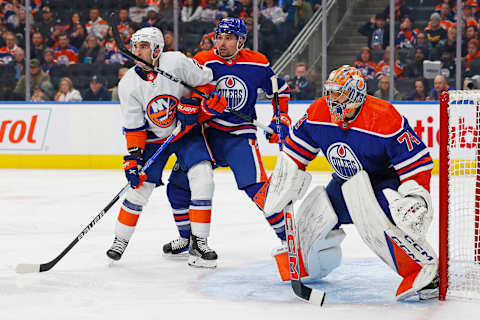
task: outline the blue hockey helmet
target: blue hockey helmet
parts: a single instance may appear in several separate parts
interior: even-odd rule
[[[218,24],[215,31],[215,36],[216,38],[217,34],[224,33],[235,34],[238,39],[244,38],[242,39],[246,40],[247,34],[247,29],[245,24],[243,20],[239,18],[229,17],[222,19]]]

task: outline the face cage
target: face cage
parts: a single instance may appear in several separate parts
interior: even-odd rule
[[[325,96],[327,104],[330,110],[331,118],[333,122],[337,123],[344,122],[346,114],[350,112],[355,109],[359,105],[350,98],[353,96],[353,92],[349,90],[345,90],[342,85],[341,89],[336,88],[331,90],[326,89],[324,85],[323,96]],[[345,102],[341,103],[337,101],[333,101],[331,98],[331,92],[337,92],[340,91],[343,93],[337,98],[337,100],[346,95],[347,99]],[[348,91],[348,96],[344,93]]]

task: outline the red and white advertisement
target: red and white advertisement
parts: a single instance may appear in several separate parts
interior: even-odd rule
[[[37,151],[43,148],[50,120],[51,112],[51,108],[32,108],[13,107],[9,108],[1,108],[0,117],[0,150],[5,151],[17,151],[21,150],[26,151]]]

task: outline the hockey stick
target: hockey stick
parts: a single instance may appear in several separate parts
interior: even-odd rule
[[[281,133],[280,118],[279,94],[278,91],[278,80],[276,74],[271,77],[273,96],[273,101],[275,109],[276,119],[276,129],[279,140],[279,150],[282,151],[283,147],[283,137]]]
[[[118,25],[118,14],[114,11],[110,14],[111,20],[112,32],[117,46],[122,53],[129,58],[136,61],[140,62],[151,69],[163,76],[174,82],[179,83],[195,93],[206,99],[210,99],[210,96],[171,74],[159,68],[154,66],[141,58],[137,56],[125,47],[122,41],[117,27]],[[272,129],[249,116],[232,108],[227,105],[226,110],[227,110],[236,116],[264,130],[269,133],[273,133]]]
[[[120,191],[107,205],[77,236],[57,257],[47,263],[39,264],[18,264],[16,268],[16,272],[21,274],[26,273],[42,272],[50,270],[53,267],[79,242],[121,197],[126,192],[130,186],[128,182]],[[145,172],[164,150],[181,130],[181,126],[179,125],[174,130],[168,138],[149,159],[145,164],[140,171],[140,173]]]
[[[288,254],[290,269],[290,276],[292,289],[295,295],[300,299],[315,305],[322,306],[325,298],[326,292],[322,290],[313,289],[304,285],[301,281],[299,263],[300,263],[299,256],[299,245],[298,238],[296,234],[296,230],[293,212],[293,205],[291,201],[285,208],[285,223],[288,245]]]

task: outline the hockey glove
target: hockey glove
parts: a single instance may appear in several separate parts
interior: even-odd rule
[[[228,104],[227,100],[220,93],[216,91],[212,91],[210,94],[210,98],[208,99],[203,99],[201,103],[201,107],[203,112],[208,115],[213,116],[217,116],[221,115],[224,111]]]
[[[125,172],[126,177],[130,184],[132,188],[137,189],[142,186],[143,182],[147,179],[147,175],[144,173],[140,173],[141,167],[142,159],[132,155],[124,156],[123,168]]]
[[[280,128],[283,139],[285,139],[288,134],[289,128],[291,124],[291,120],[288,114],[284,112],[280,112]],[[266,139],[271,143],[279,143],[279,139],[277,131],[277,126],[276,122],[278,116],[274,115],[269,126],[275,132],[272,134],[265,132]]]

